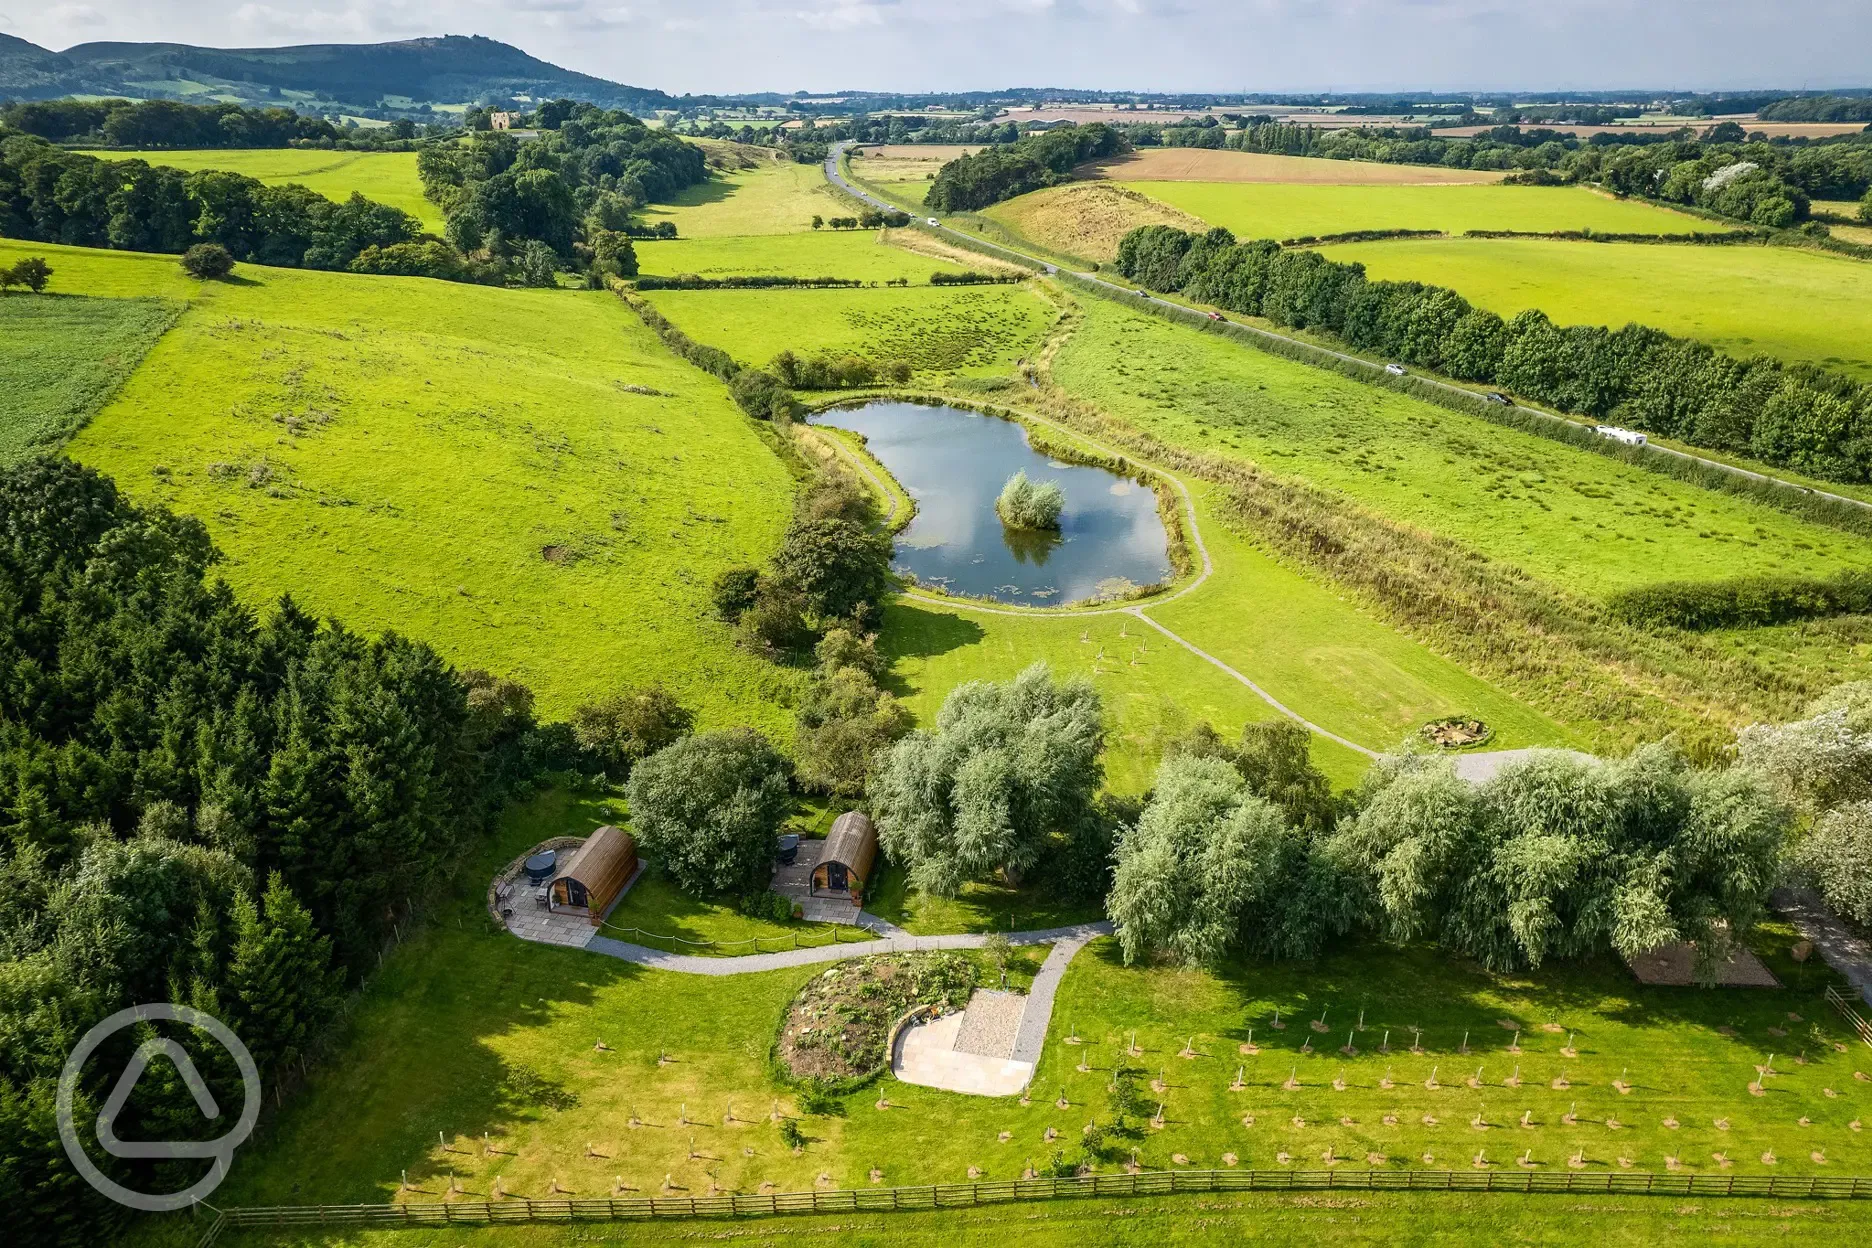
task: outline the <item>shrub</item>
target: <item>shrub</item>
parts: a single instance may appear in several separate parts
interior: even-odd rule
[[[1608,598],[1608,607],[1619,618],[1639,626],[1680,628],[1694,631],[1774,625],[1801,619],[1872,612],[1872,572],[1848,570],[1827,578],[1763,575],[1704,582],[1662,582],[1621,591]]]
[[[634,768],[626,791],[633,829],[647,856],[657,859],[680,888],[696,896],[739,895],[765,888],[771,876],[776,834],[790,813],[789,768],[785,759],[761,733],[744,728],[685,738],[648,757]]]
[[[1004,524],[1011,528],[1030,530],[1057,529],[1064,502],[1064,492],[1057,482],[1038,483],[1031,481],[1023,471],[1017,471],[1006,483],[996,502],[996,510]]]
[[[728,568],[718,574],[711,585],[711,602],[720,618],[730,623],[738,622],[745,611],[755,602],[760,582],[759,570],[749,567]]]
[[[758,369],[744,368],[735,374],[730,384],[730,392],[735,401],[747,414],[756,419],[782,421],[791,420],[797,411],[797,404],[788,388],[776,376]]]
[[[796,1121],[791,1118],[782,1118],[778,1128],[780,1140],[784,1147],[794,1150],[803,1149],[806,1142],[806,1137]],[[814,217],[815,227],[819,219]]]
[[[349,271],[364,274],[414,276],[460,281],[468,277],[467,267],[459,253],[445,242],[432,240],[425,242],[398,243],[385,247],[373,246],[365,248],[348,267]]]
[[[1872,801],[1860,801],[1836,807],[1821,815],[1810,834],[1797,844],[1793,856],[1795,868],[1808,879],[1835,911],[1861,925],[1872,924]]]
[[[556,285],[559,257],[550,245],[537,239],[527,241],[517,255],[514,269],[515,275],[522,284],[529,287],[549,288]]]
[[[623,778],[639,761],[685,737],[693,728],[694,714],[661,685],[652,685],[625,691],[575,710],[571,722],[576,741],[586,754],[614,777]]]
[[[203,280],[220,280],[230,275],[235,267],[235,259],[227,247],[217,243],[199,243],[187,248],[181,259],[181,266],[191,275]]]

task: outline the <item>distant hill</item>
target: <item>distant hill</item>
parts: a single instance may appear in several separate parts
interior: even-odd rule
[[[166,43],[97,42],[77,45],[59,54],[11,36],[0,35],[0,98],[41,99],[76,93],[250,103],[271,102],[349,111],[406,112],[428,105],[500,102],[517,97],[552,98],[563,96],[639,113],[677,106],[675,98],[664,92],[621,84],[560,68],[507,44],[478,36],[448,36],[372,44],[318,44],[275,48],[225,49]]]

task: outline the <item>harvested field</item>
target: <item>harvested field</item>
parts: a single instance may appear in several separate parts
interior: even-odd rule
[[[1097,177],[1123,181],[1176,181],[1315,184],[1320,185],[1449,185],[1499,182],[1506,175],[1502,172],[1341,160],[1191,148],[1155,148],[1092,163],[1080,171]]]
[[[989,208],[982,214],[1047,249],[1104,263],[1115,258],[1119,243],[1127,232],[1140,226],[1163,224],[1186,230],[1202,231],[1206,224],[1198,218],[1123,187],[1108,182],[1084,182],[1041,190]]]

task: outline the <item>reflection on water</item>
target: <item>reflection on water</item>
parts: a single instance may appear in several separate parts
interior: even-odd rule
[[[1165,581],[1171,574],[1166,538],[1153,492],[1103,469],[1061,464],[1031,450],[1019,425],[950,407],[883,402],[817,414],[814,421],[863,434],[870,452],[893,473],[917,504],[917,514],[898,538],[895,565],[923,582],[952,592],[1032,605],[1055,605],[1095,597],[1117,596],[1132,587]],[[1022,469],[1036,481],[1058,481],[1067,497],[1059,531],[1007,530],[993,508],[1006,479]]]

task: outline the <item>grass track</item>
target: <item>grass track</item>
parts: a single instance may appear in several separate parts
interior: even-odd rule
[[[1872,308],[1872,263],[1789,248],[1758,246],[1698,247],[1579,243],[1543,240],[1427,239],[1346,245],[1327,249],[1333,259],[1362,262],[1373,278],[1425,281],[1451,287],[1473,302],[1508,317],[1532,306],[1559,322],[1619,326],[1632,321],[1701,340],[1734,355],[1768,354],[1784,360],[1822,364],[1872,382],[1872,333],[1868,333],[1868,308]]]
[[[1128,181],[1121,184],[1212,224],[1229,228],[1240,239],[1317,236],[1376,229],[1434,229],[1456,234],[1473,228],[1539,231],[1590,229],[1608,232],[1689,233],[1711,229],[1708,221],[1642,203],[1621,201],[1579,187],[1531,187],[1495,185],[1393,186],[1161,181]]]
[[[183,309],[179,301],[159,298],[118,299],[51,294],[38,296],[12,295],[0,297],[0,393],[0,463],[10,463],[36,450],[56,448],[85,423],[131,373]]]
[[[306,149],[218,149],[210,150],[93,151],[87,154],[110,160],[141,159],[152,165],[163,165],[190,171],[213,169],[243,174],[271,185],[298,183],[332,200],[345,200],[353,193],[401,209],[418,218],[425,230],[440,234],[445,226],[439,207],[424,197],[414,152],[365,152]]]
[[[1817,571],[1867,566],[1872,554],[1853,537],[1735,497],[1716,493],[1263,353],[1098,299],[1085,299],[1083,322],[1055,355],[1054,373],[1060,385],[1169,443],[1256,463],[1269,471],[1323,486],[1404,523],[1454,538],[1486,555],[1590,596],[1665,579],[1716,579],[1801,566]]]
[[[1215,1166],[1231,1151],[1247,1166],[1317,1165],[1325,1147],[1360,1169],[1374,1151],[1388,1168],[1466,1168],[1478,1146],[1500,1168],[1527,1149],[1550,1171],[1583,1146],[1589,1169],[1603,1171],[1624,1154],[1640,1169],[1662,1169],[1667,1152],[1694,1173],[1722,1173],[1712,1153],[1726,1151],[1737,1174],[1860,1174],[1872,1169],[1872,1139],[1848,1126],[1872,1106],[1872,1086],[1852,1077],[1872,1064],[1864,1048],[1832,1051],[1847,1035],[1819,999],[1825,971],[1813,966],[1797,981],[1785,931],[1767,930],[1762,950],[1791,989],[1711,991],[1638,988],[1620,966],[1598,962],[1497,977],[1428,949],[1355,944],[1315,963],[1228,966],[1221,974],[1123,967],[1110,940],[1094,942],[1066,973],[1031,1106],[888,1082],[889,1112],[875,1111],[869,1090],[850,1096],[844,1116],[807,1118],[804,1156],[782,1149],[767,1110],[792,1098],[768,1080],[765,1055],[780,1008],[817,968],[736,977],[731,991],[707,978],[654,972],[581,951],[526,944],[491,929],[480,910],[482,881],[494,865],[545,835],[582,830],[609,816],[603,804],[552,792],[510,813],[502,837],[465,868],[461,896],[393,955],[359,1001],[346,1047],[238,1157],[219,1204],[389,1200],[404,1169],[423,1200],[439,1196],[453,1171],[474,1199],[498,1172],[508,1193],[543,1196],[550,1181],[586,1197],[606,1194],[616,1177],[645,1192],[669,1177],[687,1190],[809,1187],[821,1172],[836,1186],[864,1186],[873,1166],[891,1183],[962,1181],[970,1164],[1003,1179],[1071,1142],[1087,1118],[1111,1119],[1105,1090],[1120,1060],[1164,1082],[1165,1127],[1118,1141],[1150,1167]],[[503,1064],[525,1064],[578,1101],[558,1111],[504,1091]],[[1429,1196],[1396,1204],[1429,1230],[1454,1205]],[[1751,1098],[1744,1086],[1770,1051],[1778,1053],[1767,1097]],[[1012,1223],[1072,1216],[1066,1204],[1028,1207]],[[1571,1233],[1578,1201],[1543,1207]],[[1355,1058],[1334,1051],[1365,1011]],[[480,1238],[457,1228],[446,1243],[566,1242]],[[1523,1054],[1509,1054],[1504,1017],[1521,1024]],[[1476,1207],[1500,1217],[1531,1203],[1507,1200]],[[757,1234],[785,1235],[804,1222],[764,1222]],[[1408,1053],[1411,1027],[1423,1027],[1423,1054]],[[1060,1043],[1070,1028],[1090,1043],[1076,1049]],[[1238,1054],[1250,1026],[1260,1054]],[[184,1243],[183,1235],[151,1234],[141,1242]],[[1462,1086],[1480,1064],[1485,1090]],[[1610,1084],[1622,1076],[1637,1089],[1622,1097]],[[1247,1202],[1250,1218],[1283,1207]],[[1049,1147],[1041,1134],[1050,1125],[1066,1138]],[[1226,1090],[1241,1065],[1248,1088]],[[1523,1086],[1501,1086],[1518,1064]],[[1143,1056],[1122,1054],[1134,1034]],[[1326,1010],[1326,1032],[1307,1027]],[[1388,1028],[1392,1054],[1376,1052]],[[483,1131],[500,1151],[483,1154]],[[1198,1058],[1175,1057],[1188,1041]]]
[[[71,455],[112,475],[134,497],[200,516],[229,558],[220,570],[249,603],[265,603],[288,591],[306,607],[368,631],[390,628],[427,640],[452,661],[518,677],[534,689],[545,715],[558,716],[625,683],[663,679],[710,724],[752,723],[785,736],[791,720],[781,703],[793,676],[740,652],[708,608],[706,586],[720,567],[758,561],[778,542],[792,486],[783,467],[717,382],[673,357],[615,298],[601,292],[511,291],[414,279],[376,278],[242,266],[239,283],[199,286],[189,310],[70,448]],[[179,270],[172,259],[34,246],[49,256],[67,290],[173,292]],[[662,395],[625,393],[623,385],[647,386]]]

